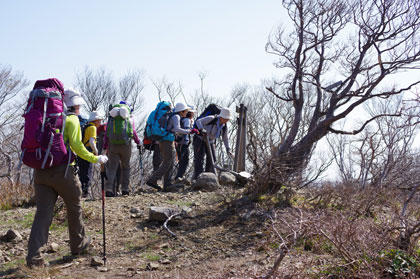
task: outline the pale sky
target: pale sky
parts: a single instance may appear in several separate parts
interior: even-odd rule
[[[82,71],[85,65],[95,69],[102,66],[112,71],[116,79],[129,70],[144,69],[147,78],[145,91],[146,95],[157,95],[149,79],[159,79],[164,76],[171,81],[180,81],[184,86],[184,93],[189,94],[199,87],[198,71],[207,73],[206,88],[211,95],[220,96],[227,96],[236,84],[243,83],[258,84],[262,79],[274,76],[277,71],[273,65],[275,57],[265,52],[265,45],[269,35],[282,21],[286,16],[279,0],[214,0],[200,1],[174,0],[170,1],[158,0],[149,1],[137,0],[115,1],[108,0],[60,1],[19,0],[9,1],[3,0],[0,9],[0,34],[2,41],[0,48],[0,64],[9,65],[16,71],[22,71],[32,84],[38,79],[56,77],[63,81],[66,87],[74,86],[76,73]]]

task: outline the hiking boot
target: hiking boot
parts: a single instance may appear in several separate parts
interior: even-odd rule
[[[115,194],[114,193],[110,191],[106,191],[105,194],[106,197],[115,197]]]
[[[80,255],[84,253],[85,253],[91,242],[91,238],[92,237],[88,236],[85,242],[78,252],[72,252],[72,255],[75,256]]]
[[[42,258],[34,258],[30,260],[27,260],[27,263],[26,263],[29,268],[42,267],[48,267],[49,265],[49,263]]]
[[[147,181],[146,184],[147,185],[159,191],[163,190],[162,189],[158,184]]]
[[[129,191],[123,190],[122,189],[122,194],[120,195],[125,196],[129,196]]]

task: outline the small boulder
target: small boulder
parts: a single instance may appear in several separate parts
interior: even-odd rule
[[[141,210],[137,208],[131,208],[130,211],[130,213],[137,214],[137,213],[141,213]]]
[[[207,172],[203,172],[198,176],[194,185],[192,186],[194,190],[200,190],[205,192],[209,192],[214,191],[218,189],[220,185],[219,185],[217,177],[214,173]]]
[[[0,237],[0,240],[5,242],[9,242],[16,243],[21,242],[23,239],[21,235],[18,231],[13,229],[9,229],[6,233],[6,234]]]
[[[132,213],[131,215],[130,213],[130,218],[138,218],[142,217],[142,214],[140,213]]]
[[[58,252],[59,246],[58,244],[53,242],[52,244],[51,242],[50,246],[49,244],[46,250],[47,253],[54,253]]]
[[[151,270],[149,271],[156,270],[159,268],[159,264],[157,263],[151,262],[147,264],[146,269],[147,270]]]
[[[96,267],[103,266],[103,260],[101,258],[97,257],[92,257],[90,262],[90,266],[92,267]]]
[[[252,177],[253,176],[249,173],[244,171],[240,172],[239,173],[236,178],[237,178],[237,180],[240,185],[244,185],[248,183],[248,182]]]
[[[108,268],[106,267],[105,267],[101,266],[103,267],[99,267],[96,269],[100,272],[108,272]]]
[[[232,186],[234,186],[237,182],[235,175],[229,172],[222,172],[220,175],[219,180],[221,185]]]
[[[182,212],[180,211],[182,210],[173,208],[165,207],[156,207],[152,206],[149,210],[149,221],[155,221],[164,222],[172,215],[177,214]],[[179,219],[178,215],[177,217],[176,217],[171,220],[178,219]]]

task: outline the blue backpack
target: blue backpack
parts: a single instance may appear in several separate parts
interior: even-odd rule
[[[146,135],[148,139],[158,141],[163,140],[174,141],[175,138],[173,132],[166,130],[170,119],[174,114],[171,109],[170,103],[166,101],[162,101],[158,103],[158,104],[155,110],[151,112],[147,120],[146,125]]]

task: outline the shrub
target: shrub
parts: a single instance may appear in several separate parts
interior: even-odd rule
[[[22,206],[34,205],[33,196],[33,188],[31,185],[23,184],[17,183],[19,184],[14,184],[8,181],[0,181],[0,210],[6,210],[17,207]]]

